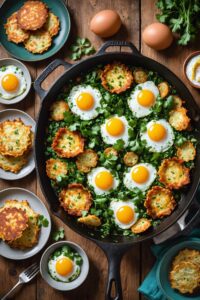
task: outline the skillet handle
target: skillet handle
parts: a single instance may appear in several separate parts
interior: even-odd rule
[[[55,60],[51,62],[37,78],[34,83],[34,88],[37,93],[40,97],[42,99],[44,98],[47,93],[48,92],[41,87],[42,82],[46,79],[46,77],[52,73],[57,67],[61,65],[64,66],[65,70],[69,69],[72,65],[69,63],[63,60],[59,59],[55,59]]]
[[[103,44],[99,50],[97,54],[97,55],[102,54],[104,54],[105,53],[107,48],[117,46],[130,48],[133,54],[141,56],[141,54],[137,48],[133,45],[133,43],[125,41],[120,41],[110,40],[112,41],[108,41]],[[120,51],[121,53],[121,49],[120,47]]]

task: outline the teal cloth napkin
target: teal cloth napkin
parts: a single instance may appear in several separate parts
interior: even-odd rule
[[[150,248],[155,256],[156,256],[157,260],[152,269],[146,277],[141,285],[138,290],[141,293],[149,300],[167,300],[165,296],[162,293],[157,284],[156,277],[156,275],[157,267],[161,259],[168,249],[169,249],[174,245],[180,242],[187,240],[196,241],[200,241],[200,229],[198,228],[193,230],[188,237],[181,237],[174,240],[170,242],[170,247],[169,245],[169,241],[164,243],[160,245],[154,245]]]

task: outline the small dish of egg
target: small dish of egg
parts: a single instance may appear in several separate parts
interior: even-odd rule
[[[89,263],[88,258],[85,252],[81,247],[76,244],[72,242],[65,241],[61,241],[53,244],[46,249],[41,258],[40,265],[40,271],[41,275],[46,282],[55,289],[63,291],[72,290],[76,288],[82,284],[85,280],[88,274],[89,268]]]
[[[1,59],[0,62],[0,103],[5,104],[14,104],[19,102],[25,98],[29,92],[31,87],[31,77],[29,72],[25,65],[19,61],[15,59],[8,58],[6,59]]]

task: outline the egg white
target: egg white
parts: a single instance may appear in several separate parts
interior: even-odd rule
[[[150,81],[147,81],[143,83],[137,85],[135,89],[130,95],[128,102],[129,107],[133,114],[136,118],[141,118],[151,114],[152,110],[151,109],[153,105],[149,107],[147,107],[140,105],[137,99],[137,97],[140,91],[143,90],[147,90],[151,91],[154,95],[155,97],[155,101],[159,94],[159,91],[154,82]],[[154,103],[155,105],[155,102]]]
[[[123,122],[125,126],[125,130],[124,131],[121,135],[117,136],[113,136],[108,133],[106,129],[106,125],[110,118],[105,120],[104,124],[101,125],[101,135],[104,142],[105,143],[109,145],[112,145],[116,143],[118,141],[116,140],[122,139],[124,142],[124,147],[127,147],[129,142],[129,136],[128,131],[130,127],[128,124],[128,122],[124,116],[118,117],[120,116],[115,115],[111,117],[111,118],[115,117],[119,119]]]
[[[135,208],[136,208],[132,201],[112,201],[110,204],[110,209],[113,211],[114,215],[115,223],[122,229],[128,229],[135,224],[138,218],[138,213],[135,212]],[[134,217],[132,221],[130,223],[126,224],[123,223],[118,220],[117,215],[117,211],[123,206],[129,206],[134,212]]]
[[[124,174],[124,178],[123,182],[127,189],[132,190],[133,190],[136,188],[141,189],[139,190],[144,191],[148,189],[150,185],[154,182],[155,178],[156,178],[157,172],[155,168],[155,167],[148,163],[139,163],[141,164],[137,164],[131,168],[127,169],[129,170]],[[145,183],[141,183],[141,184],[138,183],[133,180],[131,175],[133,170],[139,166],[143,166],[147,168],[149,172],[149,177]]]
[[[110,193],[110,191],[117,188],[119,184],[119,179],[114,176],[114,174],[109,170],[103,167],[99,167],[92,169],[93,170],[89,173],[88,173],[87,177],[89,185],[93,187],[95,194],[99,195],[106,194]],[[103,172],[101,171],[108,171],[112,174],[113,178],[113,185],[110,189],[106,190],[103,190],[96,186],[95,179],[95,178],[99,172]]]
[[[163,152],[167,150],[173,145],[174,141],[174,133],[172,128],[169,123],[165,120],[163,119],[159,119],[161,120],[153,121],[149,122],[147,125],[147,130],[153,124],[158,123],[164,126],[166,130],[166,137],[162,140],[157,142],[150,139],[150,138],[148,135],[147,131],[141,134],[141,140],[145,140],[147,146],[151,152]]]
[[[75,261],[73,261],[73,269],[71,273],[65,276],[63,276],[57,273],[56,270],[56,262],[60,259],[64,257],[67,257],[62,254],[61,255],[57,257],[54,259],[49,260],[48,264],[48,268],[51,276],[56,280],[58,280],[64,282],[69,282],[69,278],[73,275],[78,271],[80,271],[80,266],[79,266],[75,264]]]
[[[4,66],[0,67],[0,96],[1,98],[9,100],[10,99],[15,98],[25,92],[25,91],[27,87],[27,83],[22,70],[18,67],[13,65],[6,65],[8,66]],[[19,85],[17,89],[17,90],[10,92],[6,91],[3,87],[2,84],[2,80],[5,75],[8,75],[6,74],[11,74],[15,75],[18,79],[19,81]],[[2,69],[5,69],[3,72]]]
[[[99,111],[101,107],[101,102],[102,98],[101,94],[99,90],[89,85],[83,86],[85,85],[77,85],[72,88],[68,97],[68,103],[72,112],[80,117],[81,120],[90,120],[96,118],[99,114],[100,113]],[[79,95],[84,92],[91,94],[94,99],[94,106],[89,110],[81,110],[77,105],[76,100]]]

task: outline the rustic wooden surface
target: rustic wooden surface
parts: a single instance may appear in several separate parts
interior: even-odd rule
[[[31,73],[33,81],[54,58],[58,57],[69,61],[68,55],[69,53],[68,49],[70,44],[74,39],[78,35],[82,37],[88,37],[97,50],[104,41],[93,34],[89,29],[88,25],[91,18],[95,13],[102,9],[110,8],[115,9],[120,13],[123,23],[122,30],[113,38],[131,41],[140,49],[143,54],[153,58],[166,65],[181,78],[183,79],[182,72],[183,61],[191,51],[197,49],[197,46],[193,45],[189,48],[182,48],[174,44],[167,50],[158,53],[144,45],[141,41],[141,32],[146,25],[152,23],[155,19],[155,10],[154,1],[144,0],[83,0],[66,0],[67,5],[70,12],[72,24],[72,28],[69,40],[63,48],[53,57],[43,62],[26,64]],[[55,226],[64,226],[67,239],[74,241],[81,245],[88,254],[90,261],[90,270],[89,275],[85,283],[80,288],[75,291],[63,293],[54,290],[45,283],[39,276],[31,283],[23,287],[14,299],[21,300],[46,300],[50,299],[69,300],[103,300],[107,273],[107,261],[102,251],[91,242],[81,237],[73,232],[54,217],[52,217]],[[145,299],[136,291],[139,285],[154,263],[154,259],[149,249],[151,242],[147,242],[133,248],[123,258],[121,266],[121,274],[124,300],[134,300]],[[30,264],[30,260],[22,262],[14,262],[0,257],[0,296],[7,292],[16,282],[19,274],[26,266]],[[28,189],[35,193],[46,203],[41,191],[35,172],[34,172],[26,178],[18,181],[9,182],[0,180],[0,189],[17,186]],[[16,108],[25,111],[35,119],[41,103],[39,98],[32,90],[26,100],[16,105],[10,107]],[[47,89],[62,72],[62,68],[57,68],[46,80],[43,86]],[[200,100],[199,93],[192,88],[189,87],[194,96],[196,101],[200,104]],[[0,47],[0,58],[8,57],[7,52]],[[9,107],[1,105],[0,108],[2,110]]]

